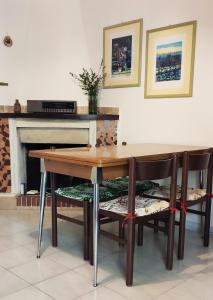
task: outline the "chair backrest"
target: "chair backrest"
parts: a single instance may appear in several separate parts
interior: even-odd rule
[[[136,184],[136,180],[142,181],[145,180],[155,180],[160,179],[171,178],[170,193],[171,197],[170,198],[170,208],[175,206],[176,195],[177,173],[177,154],[168,156],[168,158],[156,160],[145,160],[142,158],[135,158],[133,157],[129,159],[129,190],[128,213],[135,213],[135,204]]]
[[[206,185],[206,190],[207,194],[212,194],[212,189],[213,169],[213,153],[212,149],[209,149],[202,153],[184,152],[183,157],[182,179],[182,195],[183,201],[187,199],[187,192],[189,175],[189,171],[202,171],[206,170],[207,171],[206,180],[206,184],[204,183],[205,187]]]
[[[209,168],[210,160],[211,155],[210,152],[206,152],[208,153],[204,153],[198,154],[188,153],[188,170],[192,171],[195,170],[199,171],[204,170]]]

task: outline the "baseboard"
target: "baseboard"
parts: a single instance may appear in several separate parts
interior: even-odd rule
[[[39,205],[39,195],[19,195],[11,193],[0,193],[0,210],[13,210],[22,207],[28,207],[26,208],[34,207],[38,207]],[[68,208],[73,206],[68,202],[67,203],[64,201],[58,201],[57,204],[58,207]],[[51,197],[49,194],[46,199],[46,207],[50,207],[51,205]]]
[[[39,206],[39,196],[38,194],[36,195],[21,195],[17,196],[17,207],[35,207]],[[69,207],[73,206],[68,202],[70,201],[57,201],[57,207]],[[47,194],[46,199],[46,207],[50,207],[51,205],[51,195],[49,194]]]

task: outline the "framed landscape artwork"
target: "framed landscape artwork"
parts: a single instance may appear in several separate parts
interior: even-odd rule
[[[131,21],[104,28],[103,33],[103,58],[104,62],[105,70],[104,88],[111,88],[140,86],[141,62],[141,52],[142,30],[142,19]]]
[[[185,97],[192,97],[195,48],[196,28],[196,21],[192,21],[184,23],[147,31],[146,58],[145,92],[143,97],[148,98]]]

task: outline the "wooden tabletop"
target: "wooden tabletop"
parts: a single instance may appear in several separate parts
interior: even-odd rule
[[[33,157],[46,159],[48,160],[65,162],[74,164],[91,166],[100,167],[106,167],[116,165],[122,165],[127,164],[129,157],[143,157],[146,159],[156,159],[161,157],[167,155],[174,153],[181,153],[185,151],[198,151],[208,149],[208,147],[202,146],[173,145],[165,144],[151,144],[146,143],[142,144],[130,144],[123,146],[116,146],[98,147],[100,148],[93,147],[71,148],[62,149],[40,150],[34,150],[30,151],[29,156]]]

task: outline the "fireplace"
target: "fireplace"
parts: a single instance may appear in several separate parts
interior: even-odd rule
[[[39,160],[32,162],[37,170],[35,176],[31,165],[29,164],[27,152],[31,149],[42,149],[54,146],[58,148],[81,146],[89,145],[96,146],[94,145],[104,146],[117,144],[117,125],[118,115],[101,114],[96,116],[83,114],[76,115],[64,114],[49,114],[23,113],[16,115],[12,113],[0,113],[0,126],[7,129],[5,136],[0,134],[0,143],[5,151],[2,163],[2,170],[0,173],[0,193],[5,193],[7,197],[13,197],[21,192],[21,183],[27,184],[27,189],[38,189],[38,182],[40,182],[40,174],[38,174],[39,164]],[[37,178],[35,186],[29,176],[34,176],[33,181]]]
[[[75,147],[84,146],[88,144],[92,135],[89,131],[95,129],[89,121],[81,121],[81,122],[73,120],[69,121],[65,120],[37,119],[9,119],[10,137],[10,146],[11,170],[12,192],[18,194],[21,192],[21,184],[24,183],[26,187],[26,190],[39,190],[40,186],[40,161],[37,159],[29,158],[28,154],[29,150],[38,149],[47,149],[51,147],[63,148],[68,147]],[[63,186],[71,184],[73,179],[65,176],[58,175],[57,178],[58,185]],[[50,184],[48,184],[49,188]]]
[[[86,146],[86,143],[85,145],[79,144],[58,144],[42,143],[44,144],[38,143],[27,143],[25,144],[24,144],[26,156],[26,178],[25,189],[26,191],[35,190],[39,190],[40,186],[40,161],[37,159],[29,156],[28,154],[30,150],[40,150],[52,148],[70,148]],[[64,175],[56,174],[56,187],[64,187],[83,182],[84,180],[77,178],[69,177]],[[50,189],[50,179],[48,176],[47,183],[47,190],[49,193]]]

